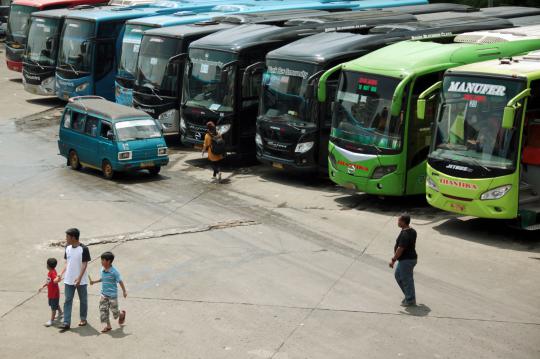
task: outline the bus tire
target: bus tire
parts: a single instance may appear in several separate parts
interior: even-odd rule
[[[115,173],[111,164],[108,160],[103,160],[102,165],[102,170],[103,174],[106,179],[111,180],[114,178],[115,174]]]
[[[80,161],[77,153],[75,150],[71,150],[69,153],[68,160],[69,166],[74,170],[79,170],[81,167]]]

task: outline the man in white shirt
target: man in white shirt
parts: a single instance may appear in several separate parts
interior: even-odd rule
[[[80,231],[74,227],[66,231],[66,240],[67,244],[64,257],[66,263],[59,277],[64,280],[65,288],[64,322],[61,328],[65,331],[70,329],[71,321],[72,304],[75,293],[77,291],[80,303],[80,321],[79,326],[83,326],[87,325],[87,286],[88,282],[87,267],[89,261],[91,260],[88,248],[79,242]]]

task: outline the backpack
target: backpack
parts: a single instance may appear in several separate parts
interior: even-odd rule
[[[214,155],[224,155],[226,152],[226,147],[225,142],[221,135],[212,135],[211,138],[212,138],[211,145],[211,150]]]

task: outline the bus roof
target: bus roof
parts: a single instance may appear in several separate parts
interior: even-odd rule
[[[540,14],[540,8],[533,7],[511,6],[499,6],[497,7],[485,8],[481,8],[480,12],[484,13],[486,16],[490,16],[502,18],[513,18]]]
[[[316,10],[298,10],[274,10],[261,12],[253,14],[243,14],[214,17],[212,20],[182,25],[172,26],[147,30],[144,34],[159,36],[181,38],[192,36],[196,36],[198,34],[211,33],[231,28],[235,25],[246,23],[269,24],[274,24],[283,23],[292,18],[297,18],[315,16],[326,14],[330,14],[326,11]]]
[[[424,14],[442,12],[465,12],[478,11],[478,9],[468,5],[457,4],[451,3],[433,3],[435,4],[414,5],[402,6],[398,6],[391,8],[385,8],[385,10],[395,12],[414,14]]]
[[[73,108],[85,113],[91,113],[112,121],[115,122],[137,118],[150,118],[152,117],[145,112],[134,108],[121,105],[101,98],[93,97],[83,98],[85,97],[80,97],[71,99],[68,104],[69,107]]]
[[[286,27],[282,27],[257,24],[251,24],[240,26],[216,33],[212,34],[194,42],[190,46],[197,48],[206,48],[231,52],[237,52],[255,46],[288,40],[292,40],[307,36],[310,32],[313,34],[320,32],[322,28],[340,27],[344,30],[347,29],[368,28],[382,23],[401,22],[410,21],[415,19],[414,15],[406,14],[394,14],[383,11],[362,11],[360,12],[349,12],[331,13],[314,17],[304,18],[297,18],[290,20],[285,23]]]
[[[510,23],[511,21],[514,26],[528,26],[540,24],[540,15],[534,15],[530,16],[527,16],[509,19]]]
[[[124,7],[105,6],[101,7],[97,7],[91,11],[73,11],[67,18],[74,19],[94,21],[99,20],[123,20],[146,16],[152,16],[152,14],[158,14],[161,12],[170,13],[170,8],[162,7]]]
[[[380,49],[352,61],[345,63],[342,68],[343,70],[362,71],[377,73],[385,73],[386,75],[399,78],[413,73],[431,69],[435,71],[482,59],[486,55],[494,56],[503,49],[507,49],[512,46],[511,42],[529,39],[529,43],[520,45],[521,50],[525,52],[540,48],[540,37],[533,35],[526,37],[520,34],[513,36],[503,35],[496,40],[497,36],[492,36],[490,40],[482,36],[477,36],[472,33],[465,33],[454,37],[442,38],[434,41],[416,40],[403,41]],[[480,46],[483,51],[478,51]]]
[[[517,77],[540,78],[540,51],[535,51],[526,55],[509,58],[505,58],[460,66],[447,71],[448,74],[467,73],[473,73],[491,75],[499,75]]]
[[[477,29],[496,28],[511,26],[509,22],[503,19],[491,18],[456,18],[425,22],[414,22],[399,24],[393,24],[377,26],[370,31],[370,35],[364,35],[336,32],[330,32],[318,34],[298,40],[268,53],[267,59],[281,59],[319,64],[329,62],[336,62],[341,58],[349,58],[361,50],[365,51],[376,49],[387,44],[402,40],[418,37],[449,35]]]
[[[33,7],[38,8],[45,8],[55,6],[62,6],[67,7],[86,4],[91,3],[103,3],[103,0],[16,0],[12,2],[12,5],[20,5]]]

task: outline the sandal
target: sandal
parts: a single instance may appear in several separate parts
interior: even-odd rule
[[[83,327],[87,325],[88,324],[86,320],[82,321],[78,324],[79,327]]]
[[[106,333],[112,330],[112,327],[105,327],[107,328],[103,328],[101,331],[101,333]]]
[[[119,316],[119,321],[118,319],[119,325],[123,325],[124,324],[126,315],[126,311],[124,310],[122,310]]]

